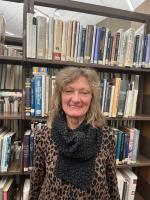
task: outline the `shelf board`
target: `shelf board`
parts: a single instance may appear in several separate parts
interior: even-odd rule
[[[128,118],[122,117],[105,117],[106,121],[113,120],[123,120],[121,121],[125,120],[129,120],[140,121],[150,121],[150,115],[137,115],[139,116],[129,117]],[[25,119],[28,120],[39,120],[46,121],[47,119],[47,117],[41,117],[29,116],[25,116]]]
[[[0,175],[21,175],[22,173],[20,165],[20,163],[14,162],[13,162],[8,169],[8,171],[6,172],[0,172]]]
[[[32,120],[43,121],[47,121],[47,117],[41,117],[29,116],[25,116],[25,119],[28,120]]]
[[[150,115],[136,115],[138,116],[130,117],[106,117],[106,120],[128,120],[141,121],[150,121]]]
[[[146,14],[133,12],[129,11],[122,10],[114,8],[107,7],[103,6],[86,3],[79,2],[66,0],[50,0],[52,1],[46,0],[36,0],[34,1],[35,5],[49,7],[66,10],[77,12],[80,12],[90,14],[103,16],[107,17],[116,18],[133,21],[142,22],[142,23],[146,22],[147,16]]]
[[[0,55],[0,63],[9,64],[13,64],[22,65],[23,63],[23,61],[22,57],[17,56],[19,57],[9,56],[4,56]]]
[[[137,162],[133,164],[126,164],[118,165],[115,167],[119,168],[132,167],[130,168],[135,167],[143,167],[150,166],[150,160],[146,158],[142,155],[140,154],[138,157]]]
[[[23,113],[0,113],[0,119],[23,119],[22,114]]]
[[[90,68],[94,68],[95,70],[102,71],[117,73],[136,74],[146,74],[150,73],[150,69],[143,68],[125,67],[112,66],[108,65],[104,65],[88,63],[80,63],[68,61],[58,61],[54,60],[38,59],[27,58],[26,61],[26,62],[31,64],[33,66],[46,66],[51,67],[55,66],[56,68],[60,68],[70,66],[85,67],[85,68],[89,67]]]

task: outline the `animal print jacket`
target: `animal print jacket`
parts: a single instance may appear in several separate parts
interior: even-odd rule
[[[92,184],[89,190],[85,192],[78,188],[57,178],[54,174],[55,165],[57,160],[58,152],[54,143],[51,137],[51,133],[49,128],[43,127],[45,128],[36,135],[34,157],[34,167],[31,174],[31,182],[30,189],[29,200],[120,200],[117,183],[115,161],[115,143],[113,134],[108,127],[103,128],[102,143],[98,154],[96,159],[95,168],[95,175],[93,179]]]

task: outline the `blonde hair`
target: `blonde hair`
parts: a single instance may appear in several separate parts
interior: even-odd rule
[[[93,127],[103,127],[105,123],[105,121],[100,109],[100,93],[99,82],[99,78],[95,70],[87,68],[67,67],[59,71],[56,77],[54,88],[54,92],[53,94],[51,106],[51,110],[49,111],[47,124],[50,129],[51,127],[54,119],[59,113],[63,113],[61,99],[61,94],[64,87],[65,86],[69,83],[70,83],[79,77],[82,76],[86,77],[89,82],[90,87],[92,92],[92,97],[89,109],[86,115],[86,119],[88,124],[89,124]]]

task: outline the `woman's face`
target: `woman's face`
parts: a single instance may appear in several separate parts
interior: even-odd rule
[[[88,81],[86,77],[82,76],[80,76],[72,82],[67,84],[63,89],[61,96],[62,102],[62,106],[63,110],[68,118],[75,118],[80,120],[80,118],[83,119],[89,108],[91,101],[92,95],[90,86]]]

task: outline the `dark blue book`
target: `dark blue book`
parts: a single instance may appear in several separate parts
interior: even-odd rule
[[[96,27],[96,37],[95,41],[94,54],[94,59],[93,59],[95,64],[97,64],[99,57],[100,42],[100,41],[102,29],[101,27]]]
[[[147,46],[148,40],[148,35],[145,35],[144,38],[143,50],[142,57],[142,67],[145,67],[146,55]]]

